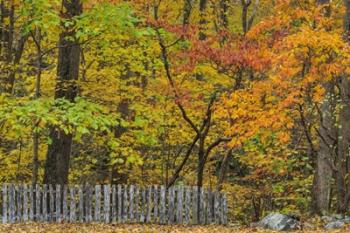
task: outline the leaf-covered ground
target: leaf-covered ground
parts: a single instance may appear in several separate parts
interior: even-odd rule
[[[0,232],[13,233],[42,233],[46,232],[59,233],[74,233],[78,232],[87,233],[158,233],[183,233],[187,232],[202,233],[212,233],[216,232],[221,233],[270,233],[274,232],[260,229],[252,228],[225,227],[211,226],[174,226],[152,225],[125,224],[121,225],[105,224],[52,224],[30,223],[27,224],[0,224]],[[350,227],[337,230],[327,231],[319,229],[300,230],[295,233],[319,233],[323,232],[342,233],[346,233],[350,232]]]

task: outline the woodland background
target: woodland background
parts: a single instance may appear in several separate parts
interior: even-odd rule
[[[332,0],[105,0],[1,0],[0,9],[0,181],[21,183],[84,184],[126,184],[191,185],[208,187],[226,192],[229,198],[230,220],[244,222],[256,221],[270,211],[279,211],[303,216],[310,215],[348,212],[350,199],[349,159],[350,137],[349,23],[350,17],[350,0]]]

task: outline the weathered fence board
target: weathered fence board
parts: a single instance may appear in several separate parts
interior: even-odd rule
[[[3,184],[0,198],[2,209],[2,223],[10,223],[31,221],[58,222],[103,222],[108,223],[112,222],[145,223],[178,224],[227,224],[227,200],[226,195],[219,192],[212,192],[203,188],[183,186],[172,187],[168,189],[163,186],[156,186],[140,187],[133,185],[98,185],[94,186],[86,185],[77,186],[43,185],[25,185]]]

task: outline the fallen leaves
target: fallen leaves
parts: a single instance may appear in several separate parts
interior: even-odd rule
[[[28,223],[24,224],[0,224],[0,232],[23,233],[44,233],[48,232],[53,233],[59,233],[63,232],[68,233],[135,233],[180,233],[184,232],[203,233],[272,233],[275,231],[253,228],[232,227],[216,226],[186,226],[164,225],[154,225],[132,224],[99,224],[95,223],[89,224],[77,224],[61,223],[63,224],[55,223],[50,224],[44,223]],[[332,231],[325,231],[321,229],[315,230],[316,229],[298,231],[295,233],[321,233],[325,232],[340,233],[345,233],[350,231],[350,227]]]

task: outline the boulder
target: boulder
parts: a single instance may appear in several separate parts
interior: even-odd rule
[[[324,228],[327,230],[331,230],[343,227],[345,224],[346,223],[342,220],[335,220],[337,221],[333,221],[326,224]]]
[[[299,221],[295,216],[282,214],[280,213],[271,213],[265,217],[259,222],[256,225],[267,229],[279,231],[288,231],[295,230],[299,229],[300,225]]]
[[[345,216],[336,215],[332,216],[324,216],[323,215],[322,220],[326,223],[324,227],[326,230],[331,230],[340,228],[349,223],[350,223],[350,218],[349,216]]]

